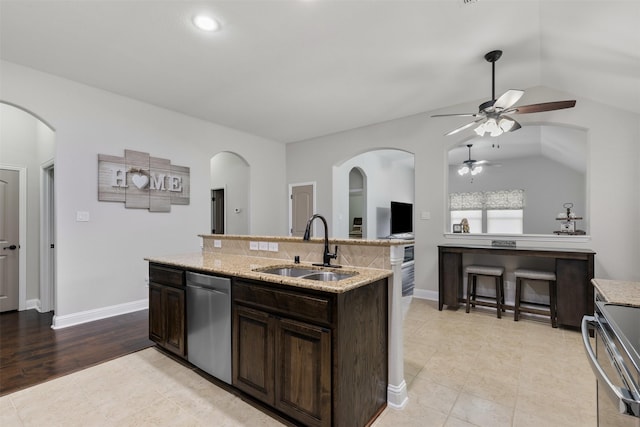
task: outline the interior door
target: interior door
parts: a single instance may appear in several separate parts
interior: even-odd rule
[[[19,264],[19,171],[0,169],[0,312],[18,310]]]
[[[211,189],[212,205],[212,234],[224,234],[225,225],[224,223],[225,201],[224,189]]]
[[[314,207],[313,204],[313,196],[314,188],[313,184],[305,184],[307,185],[292,186],[291,199],[291,229],[290,231],[292,236],[303,237],[307,221],[313,214]]]

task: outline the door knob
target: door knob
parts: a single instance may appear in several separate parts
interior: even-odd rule
[[[13,250],[17,249],[17,246],[15,245],[11,245],[7,247],[3,247],[4,250],[9,249],[9,250]]]

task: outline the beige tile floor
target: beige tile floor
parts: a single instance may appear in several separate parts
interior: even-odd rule
[[[579,332],[552,328],[546,323],[531,318],[514,322],[509,312],[502,320],[495,318],[495,312],[477,310],[467,315],[463,310],[438,312],[435,302],[414,299],[405,321],[405,374],[409,392],[409,402],[404,410],[386,409],[375,423],[374,427],[425,426],[461,427],[466,426],[581,426],[595,426],[595,380],[586,361]],[[8,395],[0,397],[0,426],[215,426],[277,426],[281,424],[157,351],[151,348]]]

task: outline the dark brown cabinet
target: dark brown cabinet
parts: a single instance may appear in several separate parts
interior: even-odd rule
[[[276,363],[275,376],[275,404],[278,409],[292,417],[301,421],[308,425],[330,425],[331,415],[331,334],[329,330],[309,324],[286,319],[278,319],[275,323],[275,359]]]
[[[309,426],[359,426],[368,424],[386,406],[387,364],[387,279],[340,294],[286,288],[260,282],[236,280],[233,289],[233,385],[300,423]]]
[[[233,323],[234,336],[233,359],[233,382],[236,387],[266,403],[273,405],[275,401],[274,360],[274,318],[265,312],[240,306],[235,308]]]
[[[281,317],[287,306],[298,312],[305,306],[313,306],[315,302],[321,309],[328,305],[327,299],[312,297],[291,291],[258,288],[242,282],[234,287],[234,297],[238,303],[234,310],[234,385],[240,389],[281,411],[289,416],[310,426],[331,426],[331,331],[315,324]],[[252,305],[263,305],[259,310],[243,306],[243,302]],[[326,323],[326,314],[319,313],[321,323]]]
[[[186,356],[185,296],[184,271],[157,265],[150,265],[149,272],[149,338],[164,348],[182,357]]]

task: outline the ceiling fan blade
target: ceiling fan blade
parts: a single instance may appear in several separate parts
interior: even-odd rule
[[[494,108],[504,110],[509,108],[515,104],[523,95],[525,91],[519,90],[510,89],[498,98],[493,105]]]
[[[575,100],[568,100],[564,101],[558,101],[542,103],[528,105],[522,106],[514,107],[512,113],[522,114],[529,113],[535,113],[556,110],[562,109],[571,108],[575,106],[576,102]]]
[[[483,120],[485,120],[484,116],[482,119],[474,121],[462,126],[455,129],[445,134],[445,136],[449,136],[455,134],[464,130],[470,127],[475,125]]]
[[[478,115],[478,113],[460,113],[458,114],[443,114],[433,115],[430,117],[477,117]]]

